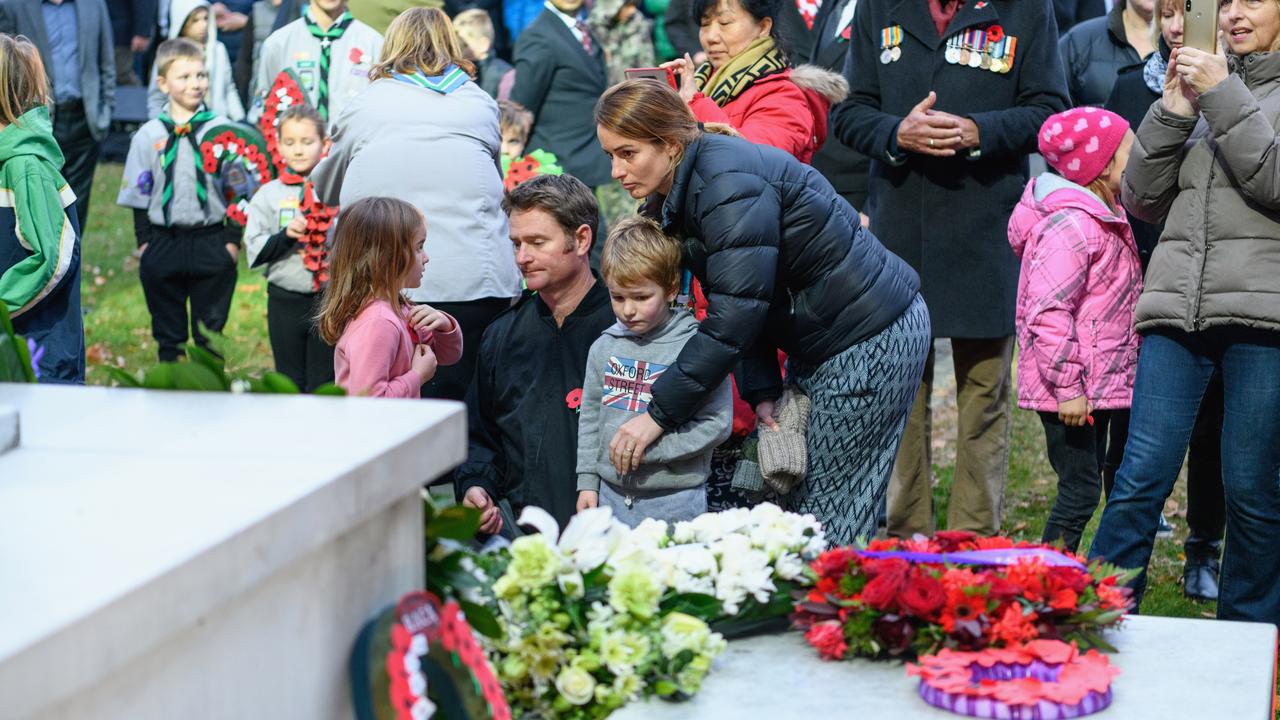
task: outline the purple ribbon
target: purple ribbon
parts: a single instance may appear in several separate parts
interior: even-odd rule
[[[966,565],[1006,566],[1016,564],[1019,560],[1029,558],[1038,558],[1050,567],[1069,567],[1081,570],[1087,570],[1083,564],[1057,551],[1043,548],[1006,548],[944,553],[931,553],[904,551],[858,551],[861,556],[873,558],[901,558],[910,562],[927,563],[948,563]]]

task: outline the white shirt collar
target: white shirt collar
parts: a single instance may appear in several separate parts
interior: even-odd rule
[[[549,0],[544,3],[544,7],[552,12],[562,20],[574,35],[576,39],[580,42],[582,41],[582,34],[577,25],[579,18],[570,16],[558,9]]]

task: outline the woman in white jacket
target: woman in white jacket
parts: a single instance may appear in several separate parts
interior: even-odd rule
[[[217,27],[211,15],[213,11],[207,0],[172,0],[169,11],[168,39],[183,37],[205,47],[205,64],[209,79],[209,88],[205,103],[208,109],[233,121],[242,121],[245,117],[245,111],[233,79],[231,62],[227,50],[217,38]],[[157,87],[154,69],[149,84],[147,105],[149,118],[158,117],[167,105],[168,99]]]
[[[388,196],[408,201],[424,212],[427,228],[426,251],[430,259],[419,287],[405,291],[411,302],[428,304],[455,317],[464,332],[464,355],[458,364],[440,369],[434,379],[424,387],[423,396],[462,400],[474,372],[476,355],[484,328],[519,295],[518,277],[502,208],[503,188],[499,167],[500,138],[497,103],[473,81],[474,67],[464,58],[448,17],[438,9],[417,7],[406,10],[393,21],[385,35],[381,60],[368,73],[372,83],[350,102],[331,126],[333,143],[329,156],[314,169],[312,177],[320,202],[345,207],[366,196]]]

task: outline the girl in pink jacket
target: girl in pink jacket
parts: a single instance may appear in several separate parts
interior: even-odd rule
[[[1086,106],[1052,115],[1039,130],[1039,150],[1058,175],[1047,173],[1030,181],[1008,224],[1010,245],[1021,260],[1016,316],[1018,343],[1018,405],[1038,412],[1045,430],[1049,460],[1059,478],[1058,491],[1042,537],[1045,542],[1061,541],[1073,553],[1100,499],[1102,466],[1108,458],[1108,428],[1127,423],[1140,337],[1133,331],[1133,315],[1141,287],[1141,269],[1137,248],[1123,208],[1119,206],[1120,181],[1134,138],[1124,118],[1105,110]],[[1115,447],[1112,456],[1124,451]]]
[[[338,217],[333,254],[330,260],[330,278],[317,320],[321,336],[335,347],[335,382],[350,394],[378,397],[419,398],[422,385],[434,376],[438,365],[454,365],[462,354],[462,333],[453,317],[425,305],[410,305],[400,291],[419,286],[428,259],[424,251],[426,228],[422,213],[411,204],[393,198],[369,197],[345,207]]]

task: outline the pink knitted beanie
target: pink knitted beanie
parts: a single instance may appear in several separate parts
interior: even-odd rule
[[[1079,185],[1087,185],[1101,175],[1114,155],[1129,128],[1127,121],[1115,113],[1096,107],[1079,107],[1052,115],[1042,125],[1039,135],[1039,150],[1050,166],[1066,179]]]

